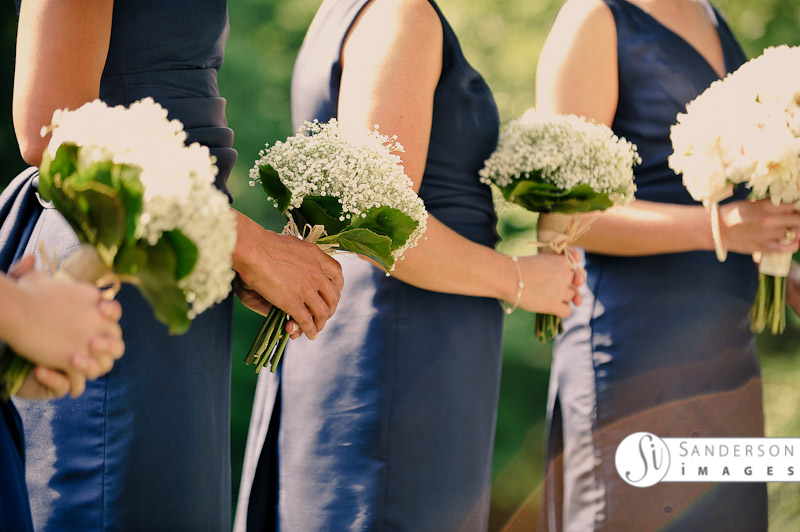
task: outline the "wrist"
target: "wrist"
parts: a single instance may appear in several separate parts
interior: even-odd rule
[[[514,273],[513,277],[514,281],[511,298],[503,299],[511,306],[502,305],[505,313],[509,315],[518,308],[522,298],[522,293],[525,285],[523,280],[521,267],[517,256],[511,256],[510,258],[513,265],[513,269]]]
[[[715,245],[712,226],[712,216],[710,211],[704,207],[697,207],[695,216],[693,219],[693,223],[689,230],[694,236],[696,249],[703,251],[715,251]],[[720,210],[720,223],[722,214]]]
[[[255,253],[254,244],[254,232],[258,229],[264,229],[251,219],[236,210],[237,238],[232,257],[232,269],[241,275],[251,269],[253,262]]]
[[[495,271],[501,272],[501,275],[497,276],[497,282],[495,297],[500,300],[507,303],[513,307],[517,302],[517,296],[520,292],[519,288],[519,284],[522,280],[518,262],[516,262],[516,257],[498,253],[499,258],[502,262],[499,269]]]

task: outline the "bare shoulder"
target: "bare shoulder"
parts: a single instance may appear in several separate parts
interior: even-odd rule
[[[383,37],[408,38],[429,44],[433,41],[441,40],[443,31],[440,19],[436,11],[428,0],[372,0],[366,6],[355,22],[354,29],[371,33],[380,33]]]
[[[390,15],[401,19],[408,22],[412,22],[426,25],[430,27],[441,25],[438,14],[429,0],[372,0],[366,7],[365,11],[371,11],[377,14],[379,13],[383,16]]]
[[[586,32],[592,35],[602,35],[615,31],[615,24],[612,12],[606,3],[601,0],[568,0],[561,9],[556,20],[554,27],[558,26],[561,31],[568,32],[574,35]]]
[[[617,77],[618,73],[616,25],[610,8],[601,0],[568,0],[559,13],[551,29],[539,59],[536,82],[536,93],[537,107],[548,109],[555,112],[585,116],[602,123],[611,123],[616,108],[618,95]]]
[[[365,7],[356,19],[347,36],[342,53],[342,63],[358,64],[364,68],[379,68],[388,62],[394,65],[410,68],[409,72],[429,70],[436,73],[436,79],[440,68],[443,37],[443,29],[438,14],[428,0],[371,0]]]
[[[616,48],[616,27],[613,15],[607,4],[601,0],[568,0],[561,9],[550,31],[540,60],[546,63],[578,60],[582,63],[595,61],[606,62],[615,58]]]

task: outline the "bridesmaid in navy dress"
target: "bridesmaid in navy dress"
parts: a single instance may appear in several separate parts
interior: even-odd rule
[[[200,315],[186,335],[170,337],[136,290],[126,287],[118,295],[124,309],[122,325],[129,354],[109,375],[90,384],[81,399],[41,403],[19,402],[27,438],[27,475],[35,526],[39,531],[161,530],[222,531],[231,527],[230,430],[231,298]],[[24,159],[37,165],[46,141],[38,133],[57,107],[75,107],[99,97],[110,105],[125,105],[149,96],[167,108],[170,117],[184,122],[188,140],[209,146],[218,166],[217,186],[223,190],[236,156],[225,116],[225,100],[218,95],[217,77],[229,28],[226,1],[208,0],[86,2],[82,0],[22,1],[14,96],[15,127]],[[338,264],[311,245],[267,231],[237,212],[238,238],[233,264],[242,279],[244,300],[264,311],[266,298],[291,313],[305,332],[315,336],[335,308],[342,282]],[[28,250],[36,250],[40,241],[63,257],[78,244],[74,234],[54,208],[45,207],[28,242]]]
[[[295,65],[292,89],[293,119],[297,127],[307,120],[337,118],[345,128],[371,128],[375,124],[405,146],[404,167],[430,212],[426,240],[410,251],[391,277],[358,257],[341,257],[346,282],[339,310],[317,342],[303,340],[290,345],[277,374],[261,373],[254,405],[235,526],[236,531],[297,531],[402,530],[412,532],[481,531],[487,526],[493,440],[501,365],[502,299],[526,309],[566,314],[580,280],[562,257],[541,256],[519,259],[519,272],[511,258],[492,250],[497,239],[490,189],[478,182],[478,171],[497,143],[499,119],[491,90],[463,56],[457,38],[435,4],[426,0],[325,0],[311,25]],[[519,275],[526,283],[518,294]]]
[[[555,345],[550,392],[549,468],[545,486],[544,529],[550,531],[696,530],[765,531],[767,526],[766,487],[762,484],[664,483],[648,488],[629,487],[615,471],[614,454],[621,440],[632,432],[647,431],[662,437],[755,437],[763,435],[762,392],[758,357],[748,315],[757,285],[757,269],[750,255],[758,250],[797,250],[797,243],[782,242],[787,228],[800,228],[800,215],[766,201],[749,202],[743,189],[721,207],[722,241],[732,253],[724,264],[715,258],[708,213],[692,199],[666,161],[672,151],[668,133],[679,112],[711,83],[741,65],[747,59],[721,15],[704,0],[569,0],[559,15],[541,55],[537,77],[538,107],[585,116],[606,124],[638,146],[643,162],[636,168],[637,198],[629,207],[604,213],[578,243],[585,248],[586,285],[582,290],[585,304],[564,322],[565,332]]]

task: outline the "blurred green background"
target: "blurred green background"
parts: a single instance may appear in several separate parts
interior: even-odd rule
[[[272,229],[280,229],[282,222],[258,191],[248,186],[247,172],[262,145],[290,135],[289,85],[294,57],[320,0],[237,0],[230,4],[231,33],[226,52],[226,62],[219,79],[222,94],[228,99],[228,116],[240,157],[230,181],[236,207]],[[532,335],[533,315],[517,311],[506,321],[503,378],[497,429],[490,530],[529,530],[537,510],[535,501],[542,474],[545,410],[551,347],[538,345]],[[495,95],[503,120],[512,119],[534,103],[534,78],[537,57],[562,0],[439,0],[439,4],[459,36],[467,58],[485,76]],[[768,436],[800,436],[800,320],[790,311],[790,327],[781,338],[760,337]],[[781,44],[800,45],[800,2],[796,0],[718,0],[715,4],[724,14],[751,57],[767,46]],[[234,476],[233,496],[238,490],[238,481],[256,378],[250,369],[240,364],[260,319],[236,303],[235,324],[232,441]],[[11,96],[16,18],[12,2],[5,0],[0,7],[0,125],[0,157],[4,171],[0,179],[0,189],[25,166],[19,156],[11,123]],[[800,483],[770,485],[770,518],[772,531],[800,530]],[[534,218],[516,215],[500,222],[500,233],[523,244],[530,238]],[[514,516],[514,526],[506,526]]]

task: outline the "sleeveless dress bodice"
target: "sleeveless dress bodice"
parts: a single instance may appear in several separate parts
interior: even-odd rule
[[[236,152],[232,149],[233,133],[227,126],[225,115],[225,100],[220,97],[217,82],[217,74],[223,63],[225,43],[229,32],[227,2],[218,0],[177,0],[166,3],[155,0],[117,0],[114,5],[111,37],[107,59],[101,81],[100,98],[110,105],[128,105],[141,98],[152,97],[169,111],[168,118],[182,121],[188,134],[187,143],[198,142],[209,147],[216,158],[218,167],[217,186],[227,192],[226,183],[236,157]]]
[[[636,198],[651,201],[689,205],[696,204],[682,184],[681,179],[668,165],[668,158],[672,153],[670,131],[678,113],[685,112],[686,105],[700,94],[714,81],[718,80],[718,74],[702,55],[686,41],[635,5],[622,0],[607,2],[617,22],[619,95],[616,113],[612,125],[614,132],[636,145],[643,162],[634,169],[637,187]],[[746,61],[746,57],[721,15],[716,15],[726,71],[732,72]],[[736,197],[740,199],[746,197],[746,190],[739,190]]]
[[[564,323],[565,330],[554,347],[550,399],[549,465],[553,479],[545,490],[547,530],[684,530],[764,530],[767,515],[764,485],[658,485],[645,490],[625,485],[614,469],[614,451],[625,435],[643,430],[660,436],[753,437],[764,434],[759,363],[748,315],[757,287],[757,270],[750,256],[731,253],[725,263],[718,262],[712,250],[646,256],[624,257],[585,252],[586,284],[581,290],[585,300]],[[637,146],[643,162],[634,169],[638,200],[697,206],[667,162],[672,150],[669,134],[678,114],[719,76],[698,51],[639,7],[625,0],[604,0],[614,17],[617,35],[619,99],[611,129]],[[721,15],[709,7],[709,14],[715,19],[728,73],[738,68],[747,59]],[[740,189],[730,201],[744,199],[747,191]]]
[[[346,255],[339,257],[346,283],[336,312],[316,341],[302,339],[290,343],[277,374],[261,373],[252,416],[234,530],[273,530],[303,532],[314,530],[402,530],[411,532],[482,531],[487,527],[493,441],[501,364],[502,311],[496,300],[440,293],[418,289],[389,276],[361,259]],[[496,146],[500,121],[490,88],[464,58],[456,36],[434,2],[443,28],[442,72],[434,94],[432,126],[425,170],[419,193],[431,215],[471,241],[490,246],[497,240],[490,190],[479,182],[478,171]],[[292,82],[292,108],[295,127],[314,119],[325,122],[337,115],[342,66],[339,59],[345,37],[368,0],[325,0],[312,23],[296,62]]]
[[[217,532],[229,529],[231,521],[229,417],[232,297],[199,315],[186,335],[170,336],[164,326],[155,320],[147,302],[131,286],[124,286],[117,297],[123,308],[122,328],[127,352],[108,375],[87,383],[87,390],[81,398],[46,402],[16,401],[25,426],[28,486],[36,529],[45,532],[128,530],[185,530]],[[187,143],[198,142],[209,147],[218,167],[216,186],[227,193],[226,183],[237,154],[232,148],[233,135],[225,120],[225,100],[220,97],[216,81],[228,32],[227,3],[223,0],[115,0],[109,48],[101,80],[100,98],[110,105],[126,105],[149,96],[167,109],[169,118],[181,120],[187,133]],[[79,244],[74,234],[55,209],[45,206],[26,247],[32,254],[43,241],[50,253],[65,257]]]

